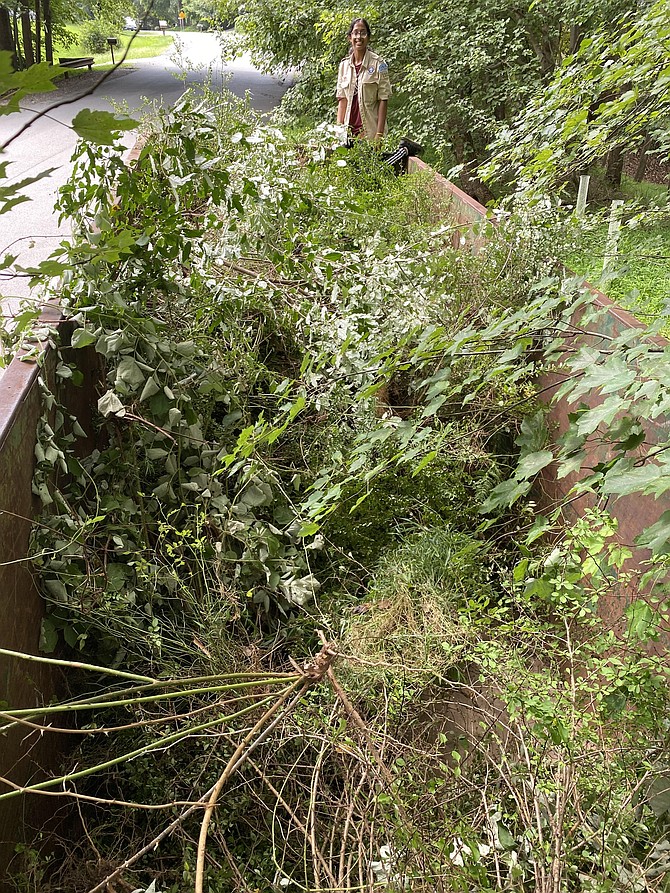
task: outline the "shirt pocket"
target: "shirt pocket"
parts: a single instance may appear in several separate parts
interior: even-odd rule
[[[347,70],[341,77],[338,86],[344,89],[349,89],[351,82],[351,73]]]
[[[372,75],[369,75],[367,79],[362,84],[362,94],[363,102],[367,105],[376,103],[378,97],[379,81],[379,76],[376,72]]]

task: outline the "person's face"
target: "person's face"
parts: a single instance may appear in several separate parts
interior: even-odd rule
[[[361,21],[357,21],[354,25],[351,33],[349,36],[349,40],[350,44],[354,50],[364,55],[369,42],[369,36],[365,24]]]

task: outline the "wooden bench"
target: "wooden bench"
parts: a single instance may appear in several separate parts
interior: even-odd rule
[[[91,72],[94,59],[91,57],[59,57],[59,65],[64,68],[76,68],[87,67]]]

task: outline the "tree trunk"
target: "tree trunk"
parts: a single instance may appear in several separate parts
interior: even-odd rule
[[[633,179],[637,182],[641,182],[644,178],[646,171],[647,157],[647,153],[652,141],[648,132],[639,150],[637,164]]]
[[[15,8],[12,13],[12,30],[16,59],[16,67],[22,70],[25,66],[23,57],[21,53],[21,48],[19,39],[18,20],[18,13]]]
[[[570,54],[574,54],[578,49],[584,36],[584,30],[582,25],[577,23],[572,23],[570,27]]]
[[[24,60],[26,68],[35,64],[35,60],[33,48],[33,41],[30,14],[28,10],[23,10],[20,15]]]
[[[622,147],[617,147],[609,151],[607,158],[606,179],[608,184],[613,187],[618,188],[621,186],[622,175],[625,156]]]
[[[39,63],[42,61],[42,30],[41,7],[40,0],[35,0],[34,12],[35,16],[35,50],[36,62]]]
[[[5,6],[0,6],[0,50],[7,51],[12,54],[12,67],[16,70],[17,66],[16,53],[16,48],[13,39],[11,21],[9,10]]]
[[[42,0],[42,7],[44,22],[44,36],[45,58],[48,63],[53,64],[52,22],[51,4],[49,0]]]

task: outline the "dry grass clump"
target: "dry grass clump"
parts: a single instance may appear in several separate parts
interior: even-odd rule
[[[463,651],[475,635],[474,615],[485,609],[491,598],[491,585],[487,578],[486,546],[471,536],[448,527],[426,529],[411,537],[381,563],[373,580],[367,600],[356,608],[343,644],[344,650],[366,664],[416,671],[434,676],[443,674],[463,656]]]

